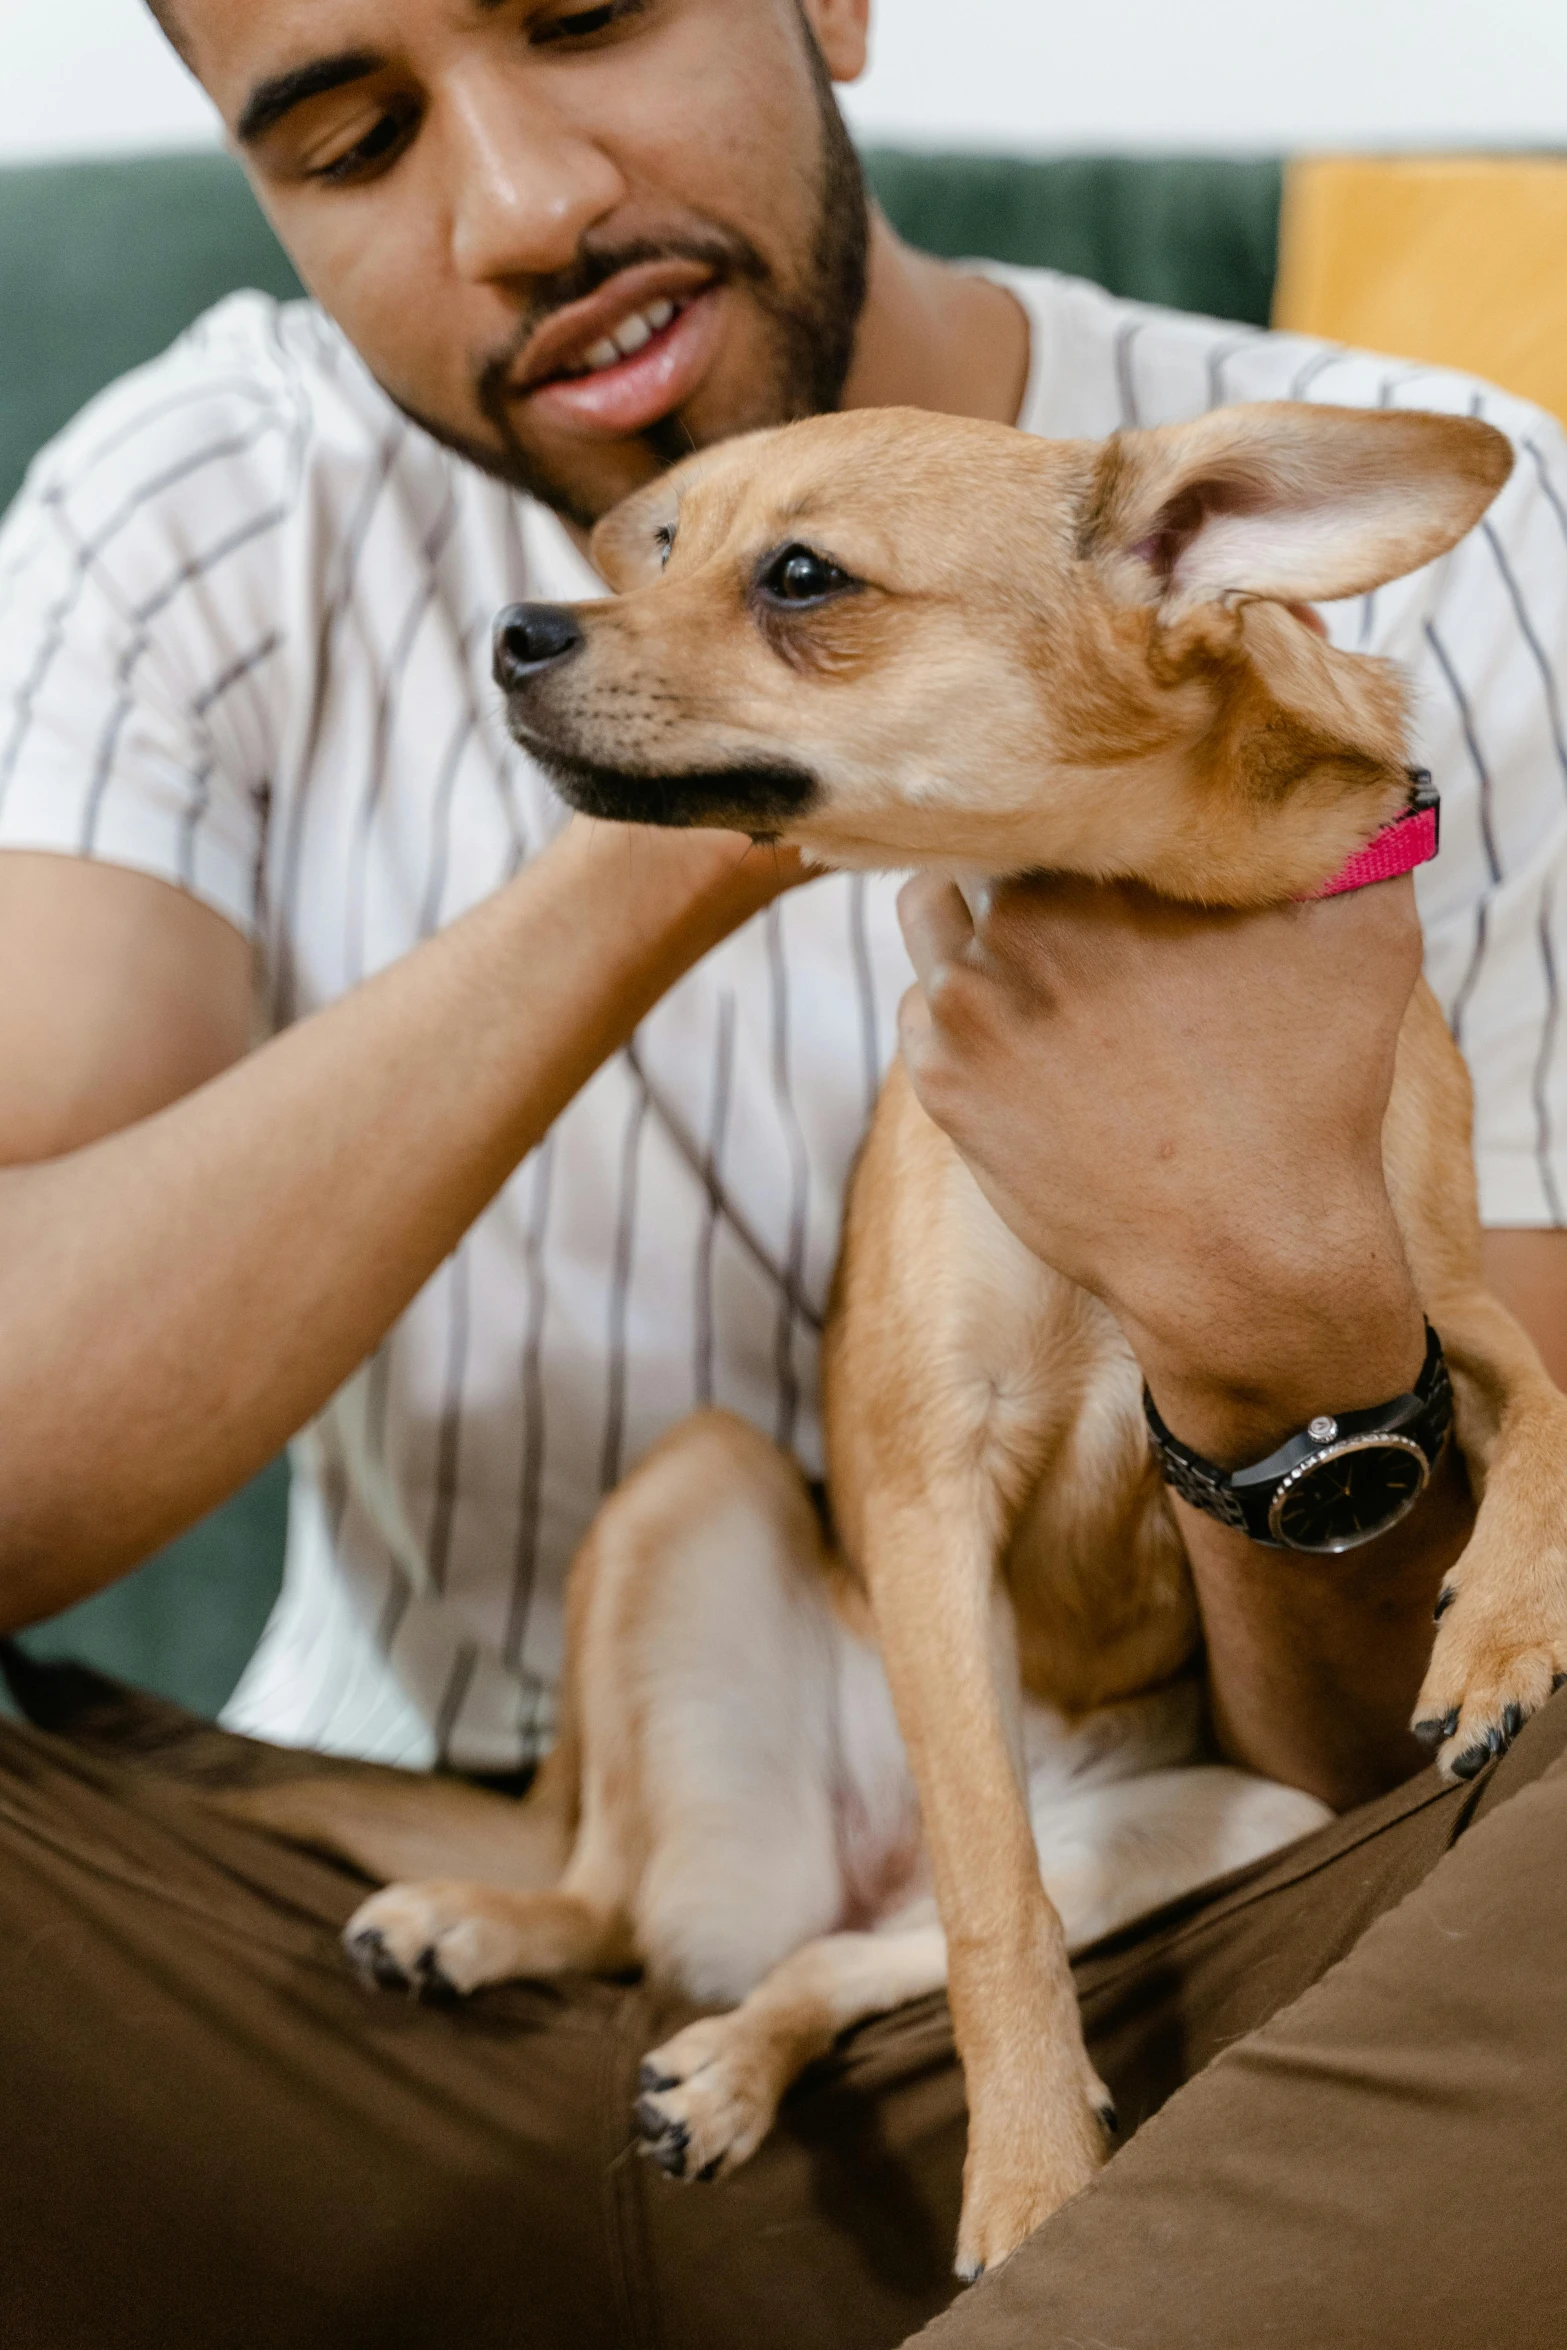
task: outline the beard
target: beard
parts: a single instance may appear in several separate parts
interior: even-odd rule
[[[520,439],[513,424],[513,374],[519,355],[553,313],[590,295],[625,268],[649,261],[687,258],[713,270],[717,279],[745,286],[763,323],[764,356],[746,401],[700,442],[677,410],[634,438],[660,471],[709,442],[838,408],[851,366],[868,284],[869,203],[862,167],[838,106],[821,50],[802,16],[816,99],[820,143],[814,225],[796,281],[786,282],[750,239],[733,227],[711,222],[692,236],[603,244],[587,237],[571,267],[537,282],[533,300],[506,347],[475,369],[475,402],[496,435],[496,444],[478,441],[398,400],[397,404],[423,430],[483,471],[552,508],[570,522],[589,530],[606,508],[593,504]]]

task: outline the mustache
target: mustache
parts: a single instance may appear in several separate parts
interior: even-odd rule
[[[714,227],[692,234],[625,240],[608,245],[585,240],[569,267],[536,281],[532,299],[504,347],[482,362],[475,376],[478,405],[493,425],[506,415],[509,387],[517,362],[540,328],[556,313],[592,295],[622,271],[647,262],[687,260],[712,269],[719,277],[747,282],[765,291],[771,284],[773,272],[755,245],[739,231]]]

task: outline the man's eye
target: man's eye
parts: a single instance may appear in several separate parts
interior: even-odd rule
[[[641,12],[645,0],[605,0],[605,4],[587,8],[577,8],[532,26],[529,37],[534,46],[541,46],[566,41],[588,40],[611,27],[622,19]]]
[[[318,180],[338,184],[371,177],[393,159],[406,143],[417,118],[415,109],[390,110],[379,118],[369,132],[352,147],[313,174]]]
[[[857,583],[837,565],[804,545],[791,545],[770,561],[758,581],[762,592],[773,601],[795,605],[817,603],[854,588]]]

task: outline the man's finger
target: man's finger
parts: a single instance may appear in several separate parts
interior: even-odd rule
[[[923,1051],[931,1035],[933,1024],[930,1009],[921,987],[912,985],[900,999],[897,1022],[900,1052],[911,1072],[917,1068]]]
[[[930,986],[942,965],[956,960],[974,943],[974,925],[964,897],[952,882],[922,873],[903,885],[896,904],[904,939],[922,987]]]

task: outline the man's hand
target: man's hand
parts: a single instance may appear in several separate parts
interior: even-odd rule
[[[635,870],[639,888],[667,894],[672,905],[699,898],[709,906],[718,937],[724,936],[777,897],[822,875],[822,868],[808,865],[796,848],[781,843],[751,840],[738,833],[714,829],[631,825],[574,814],[565,832],[594,861],[615,860],[620,871]]]
[[[1234,1465],[1261,1457],[1316,1413],[1380,1404],[1413,1384],[1423,1353],[1423,1322],[1385,1190],[1380,1141],[1400,1025],[1420,966],[1420,938],[1407,879],[1315,904],[1241,915],[1181,909],[1136,890],[1049,879],[1009,884],[986,895],[976,924],[955,888],[924,878],[906,886],[900,911],[921,984],[902,1007],[903,1051],[922,1103],[958,1144],[998,1213],[1036,1254],[1103,1298],[1123,1324],[1168,1425],[1211,1458]],[[1450,1453],[1417,1511],[1374,1543],[1336,1559],[1266,1550],[1176,1501],[1202,1613],[1215,1726],[1233,1758],[1345,1806],[1413,1773],[1424,1760],[1407,1727],[1432,1644],[1432,1599],[1473,1523],[1462,1464]]]
[[[957,1143],[997,1211],[1033,1252],[1104,1299],[1125,1326],[1167,1420],[1184,1439],[1219,1459],[1252,1459],[1315,1412],[1379,1403],[1411,1383],[1421,1361],[1424,1329],[1383,1183],[1381,1136],[1399,1030],[1421,963],[1412,885],[1401,881],[1313,904],[1241,914],[1182,908],[1135,888],[1046,878],[1007,883],[985,893],[976,922],[956,888],[924,876],[906,885],[899,908],[920,984],[902,1006],[902,1049],[922,1104]]]

